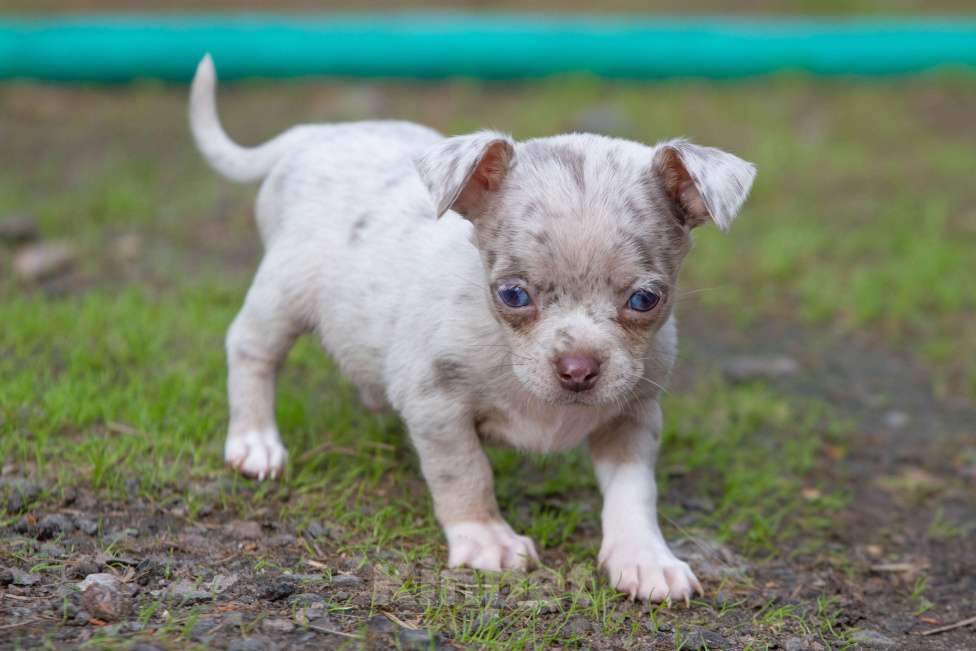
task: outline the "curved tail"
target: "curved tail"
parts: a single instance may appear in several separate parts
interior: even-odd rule
[[[263,179],[294,141],[294,132],[289,131],[261,145],[251,148],[242,147],[231,140],[222,128],[217,113],[215,93],[216,89],[216,72],[211,58],[208,53],[198,65],[191,89],[189,108],[189,119],[192,133],[198,148],[211,167],[228,179],[239,182],[251,182]]]

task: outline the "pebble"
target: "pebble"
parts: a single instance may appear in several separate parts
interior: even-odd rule
[[[202,642],[208,637],[209,633],[219,626],[221,622],[217,617],[200,617],[195,622],[190,633],[190,637],[195,641]]]
[[[886,427],[892,429],[902,429],[909,423],[910,419],[909,415],[903,411],[893,410],[885,413],[883,417],[883,422]]]
[[[317,520],[312,520],[305,526],[304,533],[315,538],[325,538],[331,536],[331,530]]]
[[[784,651],[823,651],[824,647],[818,642],[810,638],[793,637],[786,640],[783,645]]]
[[[188,604],[197,603],[210,600],[212,595],[209,592],[196,587],[193,583],[187,580],[181,580],[170,585],[165,591],[165,596],[182,604]]]
[[[330,585],[336,587],[352,587],[362,585],[363,581],[360,577],[350,574],[337,574],[332,576],[331,583]]]
[[[259,598],[274,601],[278,601],[286,598],[296,593],[298,587],[294,579],[287,577],[280,577],[270,581],[259,593]]]
[[[130,646],[130,651],[162,651],[164,650],[160,647],[150,643],[140,642],[131,647]]]
[[[82,592],[82,606],[95,617],[107,621],[118,621],[132,614],[132,604],[128,590],[123,589],[122,585],[113,575],[96,574],[88,576],[82,584],[88,583],[89,579],[96,577],[111,577],[111,581],[101,579],[90,583]]]
[[[729,647],[729,643],[727,639],[715,632],[704,629],[691,629],[679,635],[678,631],[674,632],[675,645],[683,650],[692,651],[702,651],[720,649],[725,649]]]
[[[281,618],[266,619],[262,624],[262,630],[268,633],[286,634],[291,632],[295,629],[295,625],[289,620]]]
[[[24,248],[15,255],[13,262],[13,271],[22,281],[33,282],[45,280],[61,274],[73,266],[77,258],[77,254],[73,246],[66,242],[55,241],[31,245]]]
[[[0,567],[0,587],[3,587],[13,583],[14,577],[12,571],[9,569],[4,567]]]
[[[32,241],[38,238],[39,234],[39,229],[35,220],[32,216],[25,214],[14,214],[6,217],[0,220],[0,242],[11,243],[23,243]]]
[[[98,534],[98,525],[96,521],[80,516],[76,516],[74,519],[74,523],[77,528],[84,533],[91,536]]]
[[[36,484],[28,482],[19,481],[14,483],[7,497],[7,501],[6,506],[8,513],[13,514],[19,513],[26,508],[39,497],[42,491],[41,487]]]
[[[31,586],[40,582],[41,578],[39,574],[25,572],[16,568],[10,568],[9,571],[12,576],[11,584],[19,586]]]
[[[72,532],[75,528],[74,522],[66,516],[59,514],[51,514],[43,517],[37,524],[36,529],[36,538],[39,540],[48,540],[64,534]]]
[[[762,380],[774,380],[797,373],[800,369],[799,363],[793,358],[783,355],[745,355],[730,357],[722,363],[721,370],[728,380],[738,383]]]
[[[252,521],[243,521],[235,520],[224,525],[224,532],[228,535],[239,540],[254,540],[259,539],[263,536],[261,527],[259,523]]]
[[[398,636],[398,648],[406,650],[417,651],[424,651],[430,649],[438,649],[442,648],[440,635],[427,630],[421,629],[414,630],[410,629],[401,629]]]
[[[893,647],[896,645],[895,641],[878,632],[873,630],[866,629],[853,632],[850,636],[851,641],[864,647],[870,649],[885,649]]]
[[[253,636],[232,641],[227,647],[227,651],[270,651],[277,648],[275,644],[269,639],[263,636]]]
[[[216,574],[211,582],[211,589],[218,593],[222,593],[238,583],[240,577],[236,574],[231,574],[227,575],[221,574]]]

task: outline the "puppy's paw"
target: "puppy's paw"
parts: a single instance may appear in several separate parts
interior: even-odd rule
[[[599,556],[599,563],[606,571],[610,582],[616,589],[628,595],[631,599],[650,600],[656,602],[683,600],[687,603],[695,593],[704,594],[702,586],[687,564],[673,556],[670,552],[658,553],[644,546],[632,543],[621,543],[609,546],[605,545]]]
[[[462,522],[445,527],[449,550],[449,567],[467,566],[474,569],[496,571],[507,569],[526,570],[540,564],[533,542],[527,537],[516,534],[506,522],[500,520],[489,522]]]
[[[247,476],[260,480],[277,477],[283,468],[287,456],[287,452],[281,443],[278,434],[274,429],[268,430],[253,430],[238,434],[229,435],[225,445],[225,462]]]

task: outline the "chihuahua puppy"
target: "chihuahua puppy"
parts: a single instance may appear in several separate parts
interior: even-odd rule
[[[507,525],[495,500],[492,470],[482,445],[490,440],[537,452],[558,452],[587,444],[604,498],[600,562],[613,586],[635,599],[686,600],[703,589],[690,568],[670,551],[657,524],[654,466],[663,422],[658,399],[676,356],[675,283],[694,228],[709,221],[725,231],[745,200],[755,174],[754,166],[726,152],[676,139],[653,146],[588,134],[573,134],[516,142],[506,134],[488,131],[447,138],[424,126],[392,121],[298,126],[262,145],[248,149],[231,142],[218,121],[215,102],[216,73],[209,55],[200,63],[192,87],[189,114],[195,142],[211,167],[234,182],[262,181],[255,212],[266,253],[226,340],[230,416],[225,461],[258,480],[279,475],[287,458],[275,422],[275,372],[299,334],[313,332],[370,409],[392,406],[405,421],[448,543],[449,565],[487,570],[524,569],[539,562],[534,544]]]

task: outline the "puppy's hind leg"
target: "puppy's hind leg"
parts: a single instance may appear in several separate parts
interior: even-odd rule
[[[298,326],[283,294],[284,285],[273,271],[273,262],[266,259],[259,270],[242,308],[229,329],[226,340],[228,363],[228,390],[230,409],[229,431],[225,446],[225,461],[247,476],[259,479],[275,478],[284,467],[287,453],[281,442],[275,420],[275,386],[277,370],[297,337],[304,329]]]

